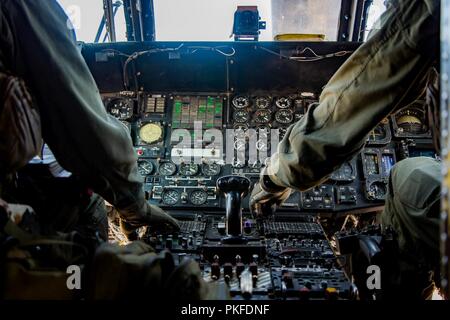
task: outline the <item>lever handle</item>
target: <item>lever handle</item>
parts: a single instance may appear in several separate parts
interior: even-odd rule
[[[240,176],[225,176],[217,179],[217,188],[224,193],[226,201],[226,233],[228,238],[233,239],[237,239],[242,238],[242,208],[241,204],[242,198],[246,196],[249,192],[251,183],[248,178]]]

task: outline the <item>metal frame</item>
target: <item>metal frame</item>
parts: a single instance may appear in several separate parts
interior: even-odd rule
[[[124,0],[124,8],[126,25],[127,33],[127,41],[155,41],[155,28],[154,9],[153,0]]]
[[[350,37],[350,30],[351,20],[352,14],[353,0],[342,0],[341,3],[341,8],[339,22],[337,38],[337,41],[347,41]]]
[[[366,26],[368,11],[373,0],[342,0],[338,30],[337,41],[364,41],[364,34]]]
[[[155,21],[153,0],[123,0],[127,34],[127,41],[155,41]],[[337,41],[364,41],[364,33],[366,26],[368,11],[373,0],[341,0],[341,9],[338,30]],[[114,16],[112,0],[103,0],[104,6],[106,24],[107,30],[110,35],[110,41],[115,43],[116,39],[114,20]],[[103,28],[103,20],[98,32]]]
[[[450,298],[450,285],[449,281],[450,269],[450,236],[449,238],[450,222],[449,216],[450,212],[450,163],[450,138],[449,134],[450,126],[450,119],[449,115],[450,109],[450,85],[449,81],[450,73],[450,0],[441,1],[442,8],[441,29],[441,136],[443,165],[442,172],[443,172],[442,187],[441,241],[442,264],[441,273],[441,286],[443,291],[447,293],[447,297]]]
[[[97,32],[94,42],[97,43],[98,43],[105,27],[106,21],[106,15],[105,4],[104,6],[104,13]],[[122,4],[122,2],[120,1],[116,1],[116,2],[112,4],[113,8],[113,16],[111,20],[114,24],[114,18],[118,10]],[[105,42],[107,37],[109,36],[108,32],[108,28],[103,39],[103,42]],[[114,37],[115,39],[115,34]]]
[[[104,15],[104,19],[107,32],[110,42],[116,42],[116,35],[114,17],[114,10],[112,0],[103,0]]]
[[[145,41],[155,41],[155,24],[154,7],[153,0],[141,0],[142,8],[141,14],[142,28],[143,28],[141,33],[142,33],[144,42]]]
[[[357,41],[361,42],[364,41],[364,37],[367,26],[367,19],[369,11],[370,8],[373,3],[373,0],[360,0],[357,5],[356,14],[353,31],[352,37],[352,41]]]

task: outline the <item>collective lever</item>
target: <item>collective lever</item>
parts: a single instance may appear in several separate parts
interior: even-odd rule
[[[225,195],[226,205],[226,237],[222,240],[226,243],[241,243],[246,241],[242,234],[242,213],[241,200],[248,194],[251,183],[248,178],[240,176],[225,176],[217,179],[217,188]]]

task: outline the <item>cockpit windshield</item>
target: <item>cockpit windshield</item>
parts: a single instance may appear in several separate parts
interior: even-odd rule
[[[127,36],[127,24],[130,20],[131,15],[129,7],[130,3],[135,5],[139,12],[144,4],[153,6],[152,12],[154,17],[154,40],[159,41],[234,41],[233,33],[234,15],[238,7],[245,6],[257,7],[260,21],[265,23],[265,27],[259,31],[258,41],[287,40],[319,40],[332,41],[349,39],[339,39],[339,29],[342,22],[342,9],[345,1],[339,0],[173,0],[133,1],[127,0],[111,1],[115,32],[115,41],[124,41],[131,40]],[[92,0],[58,0],[68,15],[74,27],[79,41],[88,42],[105,42],[110,40],[106,32],[105,24],[101,23],[104,13],[103,0],[93,0],[99,4],[94,6]],[[368,16],[363,21],[365,25],[365,36],[359,40],[367,38],[368,29],[375,27],[374,23],[384,9],[384,0],[374,0],[366,12]]]

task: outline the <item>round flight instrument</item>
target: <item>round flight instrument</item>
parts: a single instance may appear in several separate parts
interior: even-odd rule
[[[257,128],[257,132],[259,140],[260,139],[268,139],[270,132],[270,128],[266,126],[261,126]]]
[[[199,170],[199,166],[197,164],[193,163],[184,163],[180,165],[179,173],[184,176],[193,176],[197,174]]]
[[[260,96],[255,99],[255,104],[256,108],[261,109],[267,109],[270,105],[271,99],[269,97],[265,96]]]
[[[342,166],[331,174],[330,179],[334,181],[353,181],[355,178],[355,174],[353,166],[349,162],[345,162]]]
[[[206,203],[207,202],[207,198],[208,196],[206,192],[202,190],[194,190],[190,195],[190,202],[195,205],[202,205]]]
[[[426,123],[426,118],[425,111],[421,110],[417,108],[410,108],[399,111],[395,116],[395,120],[399,131],[403,133],[416,134],[422,134],[428,132],[428,126]]]
[[[249,118],[249,113],[246,111],[241,110],[234,113],[234,122],[237,123],[244,123],[248,122]]]
[[[164,162],[159,166],[158,171],[161,176],[170,176],[174,174],[175,174],[176,170],[177,169],[175,164],[172,162]]]
[[[157,142],[161,140],[163,135],[163,130],[161,126],[159,124],[155,123],[147,123],[140,128],[139,133],[140,138],[144,143],[151,144]]]
[[[245,96],[237,96],[233,98],[232,103],[234,107],[238,109],[242,109],[247,107],[250,105],[250,101],[249,97]]]
[[[256,149],[261,152],[265,152],[268,151],[268,143],[267,139],[261,139],[256,142]]]
[[[286,97],[280,97],[275,100],[275,104],[278,108],[283,109],[289,108],[291,106],[292,102],[292,100],[290,98]]]
[[[270,122],[271,120],[271,111],[269,110],[264,109],[260,110],[257,110],[254,115],[254,121],[259,124],[266,124]]]
[[[178,191],[174,190],[166,190],[168,191],[164,191],[162,195],[162,200],[164,204],[169,205],[173,205],[177,204],[180,198],[180,195]]]
[[[231,165],[235,168],[236,168],[240,169],[245,167],[246,165],[245,161],[240,161],[239,159],[235,159],[234,161],[233,159],[233,164]]]
[[[233,126],[233,129],[236,131],[247,131],[248,129],[248,125],[244,124],[237,124]]]
[[[369,134],[368,141],[373,143],[376,142],[384,141],[385,140],[387,136],[387,132],[385,126],[382,124],[380,124]]]
[[[246,142],[245,140],[236,138],[234,142],[234,149],[238,151],[242,151],[245,150],[246,146]]]
[[[370,184],[368,192],[369,198],[374,199],[384,199],[387,192],[387,189],[386,184],[380,181],[377,181]]]
[[[139,161],[138,159],[138,172],[143,176],[150,175],[153,171],[154,167],[153,163],[149,160],[140,159]]]
[[[215,163],[210,163],[212,164],[204,164],[202,168],[202,173],[206,176],[215,176],[221,173],[221,167],[219,164]]]
[[[248,133],[248,125],[244,124],[237,124],[232,128],[234,128],[234,132],[235,138],[241,139],[245,139]]]
[[[119,99],[115,99],[108,103],[107,108],[108,111],[111,115],[120,120],[126,120],[130,119],[133,115],[134,104],[132,99],[127,99],[117,98]]]
[[[275,114],[275,120],[279,123],[284,124],[288,124],[292,122],[294,118],[294,114],[293,113],[291,110],[284,109],[282,110],[278,110]]]

